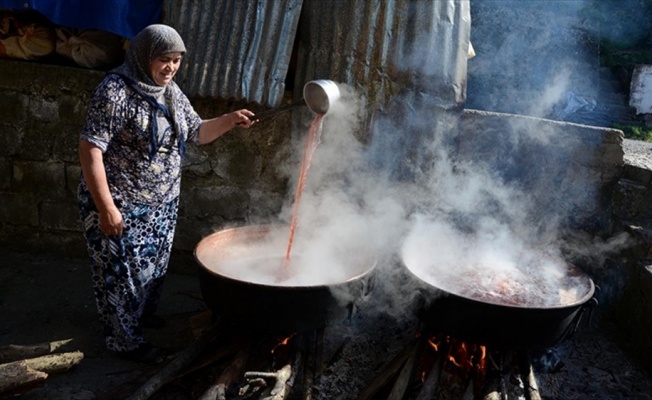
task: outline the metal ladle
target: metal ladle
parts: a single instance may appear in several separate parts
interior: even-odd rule
[[[323,114],[327,113],[331,105],[335,103],[340,97],[340,92],[336,83],[330,80],[316,80],[305,83],[303,90],[303,98],[292,103],[258,113],[249,118],[252,120],[260,120],[264,118],[268,118],[274,115],[285,112],[294,108],[306,105],[313,112],[317,114]]]

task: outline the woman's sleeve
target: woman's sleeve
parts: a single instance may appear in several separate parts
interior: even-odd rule
[[[195,111],[188,98],[179,90],[178,100],[179,102],[179,106],[182,111],[181,115],[186,119],[186,123],[188,128],[188,135],[186,140],[190,142],[197,143],[199,138],[199,129],[202,123],[202,119],[196,111]]]
[[[86,140],[98,147],[104,152],[107,148],[113,137],[123,127],[125,119],[125,109],[124,107],[126,95],[125,84],[117,78],[109,76],[102,81],[96,88],[88,107],[86,120],[80,135],[82,139]]]

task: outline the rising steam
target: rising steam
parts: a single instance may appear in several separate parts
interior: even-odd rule
[[[410,300],[416,288],[404,285],[403,276],[396,271],[405,263],[431,281],[460,273],[481,272],[481,281],[491,285],[499,276],[520,286],[523,293],[536,297],[539,305],[558,300],[564,279],[567,258],[583,247],[584,240],[573,242],[579,235],[568,235],[568,221],[595,207],[597,191],[589,171],[581,170],[572,159],[587,144],[569,137],[562,125],[543,130],[534,117],[514,119],[512,128],[497,140],[499,160],[485,159],[489,154],[461,154],[457,146],[460,134],[455,113],[442,109],[436,94],[439,88],[425,87],[405,88],[371,120],[371,140],[363,145],[356,137],[362,123],[360,100],[354,92],[342,85],[343,98],[325,117],[321,143],[315,155],[302,205],[297,251],[318,255],[313,261],[323,275],[340,268],[356,270],[348,262],[334,263],[328,254],[356,254],[358,260],[379,260],[387,310],[405,311],[403,302]],[[567,26],[561,31],[545,25],[532,41],[524,41],[518,30],[504,27],[504,31],[491,37],[494,47],[473,42],[478,56],[470,61],[469,73],[480,73],[479,67],[491,68],[501,75],[495,81],[505,87],[505,82],[513,84],[516,92],[493,96],[497,99],[510,98],[502,104],[487,102],[481,108],[542,118],[551,117],[571,93],[595,95],[584,90],[585,49],[568,47],[578,46],[579,30]],[[405,72],[427,77],[439,68],[433,60],[415,61],[418,55],[403,55]],[[626,245],[626,237],[601,245],[593,244],[595,258]],[[551,65],[536,60],[558,51],[566,45],[561,61]],[[580,12],[579,1],[567,6],[564,22],[574,12]],[[556,19],[542,17],[548,10],[539,10],[532,18],[549,24]],[[488,88],[481,99],[491,98],[495,88]],[[563,169],[572,170],[572,174],[554,174]],[[425,83],[438,81],[434,77],[418,81]],[[578,297],[586,288],[579,284]],[[288,207],[280,217],[287,220]],[[329,260],[327,266],[319,260]]]
[[[476,277],[476,290],[493,291],[497,282],[509,282],[520,291],[513,296],[525,296],[538,306],[559,305],[560,301],[573,301],[585,294],[587,287],[565,280],[567,251],[583,246],[568,242],[568,220],[594,208],[598,189],[587,185],[591,172],[570,161],[586,143],[562,133],[563,127],[542,129],[536,118],[515,118],[510,129],[487,141],[496,147],[495,152],[460,152],[460,141],[465,139],[459,125],[459,112],[443,109],[435,87],[405,88],[369,120],[371,140],[365,143],[358,139],[365,113],[358,93],[344,85],[339,85],[342,96],[324,118],[321,139],[310,168],[299,211],[300,216],[293,254],[302,260],[291,284],[320,284],[354,278],[376,264],[383,293],[378,302],[385,312],[402,314],[415,293],[414,282],[405,280],[404,265],[427,283],[443,285],[455,293],[461,275],[468,281]],[[480,73],[476,63],[503,73],[495,81],[517,83],[528,77],[537,77],[509,100],[519,103],[515,109],[500,109],[510,104],[483,103],[484,108],[546,118],[568,93],[580,90],[581,62],[561,62],[550,68],[530,60],[517,76],[514,48],[531,47],[520,56],[553,51],[558,47],[547,42],[556,37],[543,30],[535,42],[521,43],[513,29],[491,38],[496,41],[494,49],[474,41],[477,56],[470,63],[469,73]],[[438,69],[426,62],[415,62],[417,54],[406,56],[405,72],[427,77]],[[289,200],[278,218],[289,222],[293,206]],[[486,98],[500,99],[493,88],[482,88]],[[288,170],[295,185],[298,168],[294,162]],[[300,155],[303,149],[299,139],[292,153]],[[294,130],[305,136],[309,126],[303,125]],[[625,246],[626,238],[621,238],[609,245]],[[557,174],[552,171],[570,170],[572,174]],[[466,136],[481,136],[486,132],[478,131]],[[434,77],[419,82],[440,82]]]

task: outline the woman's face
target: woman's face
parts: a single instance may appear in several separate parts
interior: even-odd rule
[[[181,63],[183,54],[180,52],[172,52],[164,54],[153,59],[150,64],[150,71],[152,79],[158,86],[165,86],[173,79]]]

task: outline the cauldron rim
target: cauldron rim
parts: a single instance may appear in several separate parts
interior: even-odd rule
[[[588,289],[585,295],[572,302],[563,304],[546,306],[534,305],[522,305],[518,304],[512,305],[505,304],[497,301],[487,300],[483,300],[451,291],[441,288],[422,278],[402,261],[402,263],[405,269],[424,286],[428,287],[430,290],[434,290],[437,295],[446,296],[451,296],[471,303],[484,304],[490,306],[507,310],[556,310],[573,309],[582,306],[591,300],[595,294],[595,285],[592,279],[578,267],[568,262],[567,266],[580,273],[588,285]]]
[[[223,274],[221,274],[208,267],[199,259],[198,250],[202,243],[206,243],[213,237],[226,234],[237,231],[271,230],[286,225],[284,224],[261,224],[236,226],[219,230],[203,237],[196,245],[193,252],[193,257],[203,272],[218,278],[227,282],[231,282],[246,286],[273,289],[303,290],[308,291],[323,289],[334,288],[345,286],[351,283],[359,280],[371,274],[377,266],[378,260],[374,258],[370,262],[368,267],[361,272],[353,276],[349,276],[346,280],[327,284],[301,285],[278,285],[268,284],[239,279]]]

